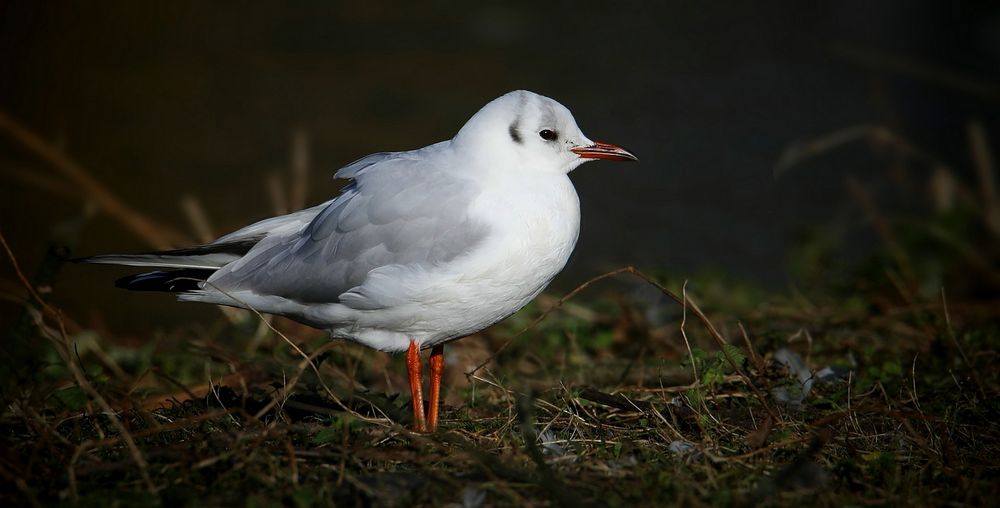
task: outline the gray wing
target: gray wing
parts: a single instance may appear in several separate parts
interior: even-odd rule
[[[336,200],[331,200],[319,205],[306,209],[281,216],[265,219],[223,236],[214,241],[209,245],[243,241],[250,238],[261,237],[276,234],[285,234],[297,231],[311,222],[314,218]],[[445,141],[417,151],[403,152],[382,152],[371,154],[356,160],[338,170],[335,174],[335,178],[352,179],[368,169],[378,165],[387,166],[404,159],[419,159],[420,154],[427,152],[440,150],[449,142]]]
[[[380,268],[419,269],[445,263],[470,251],[485,235],[487,227],[468,218],[468,207],[480,190],[474,181],[440,169],[419,156],[419,151],[369,156],[345,167],[336,175],[353,178],[336,199],[328,203],[306,227],[292,233],[266,237],[241,259],[224,267],[211,277],[210,283],[224,290],[251,290],[258,294],[280,296],[305,303],[321,303],[341,302],[356,308],[378,308],[381,304],[360,297],[358,292],[344,295],[363,284],[371,271]],[[385,290],[384,281],[380,281],[380,289]]]
[[[262,220],[233,232],[227,234],[213,241],[208,245],[223,244],[242,241],[255,238],[262,238],[272,235],[280,235],[300,230],[307,225],[334,200],[330,200],[319,205],[292,213]]]

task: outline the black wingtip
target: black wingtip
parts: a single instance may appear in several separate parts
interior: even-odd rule
[[[215,271],[204,269],[178,269],[180,270],[157,271],[138,274],[121,278],[115,281],[115,286],[121,288],[134,291],[154,291],[175,293],[201,290],[201,284]]]

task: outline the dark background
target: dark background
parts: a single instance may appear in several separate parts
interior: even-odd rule
[[[311,162],[307,203],[324,201],[339,189],[330,176],[343,164],[374,151],[414,149],[449,137],[490,98],[524,87],[567,104],[589,137],[622,144],[641,156],[640,165],[588,164],[572,175],[583,204],[583,229],[574,259],[556,284],[569,287],[604,269],[632,263],[685,275],[712,269],[777,288],[790,283],[786,256],[798,237],[817,225],[841,223],[844,256],[863,256],[873,240],[870,229],[845,194],[845,177],[858,178],[890,209],[912,205],[880,152],[863,140],[845,144],[776,176],[774,168],[788,146],[857,125],[887,125],[931,158],[970,175],[966,127],[971,118],[981,119],[996,149],[1000,95],[1000,12],[991,6],[897,0],[874,2],[650,2],[645,4],[558,2],[486,5],[459,2],[420,6],[379,3],[294,2],[265,4],[181,2],[0,3],[0,109],[57,146],[130,205],[155,220],[194,237],[179,204],[182,194],[196,197],[220,234],[271,214],[266,180],[287,174],[292,132],[308,133]],[[28,274],[34,273],[58,225],[80,217],[87,198],[75,188],[44,189],[58,174],[7,137],[0,137],[0,227]],[[130,294],[112,288],[111,279],[128,271],[107,267],[67,266],[56,287],[54,301],[84,322],[116,314],[112,327],[128,332],[212,313],[198,306],[166,305],[168,297]],[[149,245],[100,212],[81,228],[76,254],[145,250]],[[920,200],[928,167],[916,165],[908,177],[913,201]],[[16,294],[13,272],[6,261],[0,265],[3,293]],[[5,302],[0,317],[7,319],[18,307]]]

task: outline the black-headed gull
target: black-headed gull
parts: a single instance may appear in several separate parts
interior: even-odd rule
[[[234,306],[284,316],[387,353],[406,350],[415,430],[432,432],[437,426],[444,343],[480,331],[519,310],[543,290],[567,262],[577,240],[580,222],[579,200],[567,174],[584,162],[597,159],[633,161],[638,158],[618,146],[592,141],[582,133],[569,109],[552,99],[527,91],[514,91],[493,100],[476,113],[452,139],[412,151],[373,153],[342,168],[334,176],[352,180],[335,199],[302,211],[260,221],[202,246],[143,254],[95,256],[81,261],[167,269],[122,278],[115,284],[128,289],[177,292],[179,300]],[[431,385],[426,419],[423,411],[419,349],[430,348]]]

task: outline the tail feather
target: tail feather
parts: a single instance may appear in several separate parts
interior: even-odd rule
[[[141,267],[181,268],[214,270],[234,261],[246,254],[264,235],[259,235],[232,241],[215,243],[188,248],[133,254],[113,255],[103,255],[73,259],[74,262],[87,263],[121,265]]]
[[[73,259],[74,262],[164,268],[169,270],[155,271],[127,276],[116,281],[115,286],[126,289],[140,291],[157,291],[177,293],[188,293],[201,290],[203,284],[215,271],[245,255],[265,235],[257,235],[228,241],[212,243],[195,247],[135,254],[115,255],[103,255]]]
[[[176,293],[196,291],[201,289],[201,284],[215,271],[210,269],[176,269],[178,270],[157,271],[127,276],[119,279],[115,282],[115,286],[124,289],[138,291],[156,291]]]

